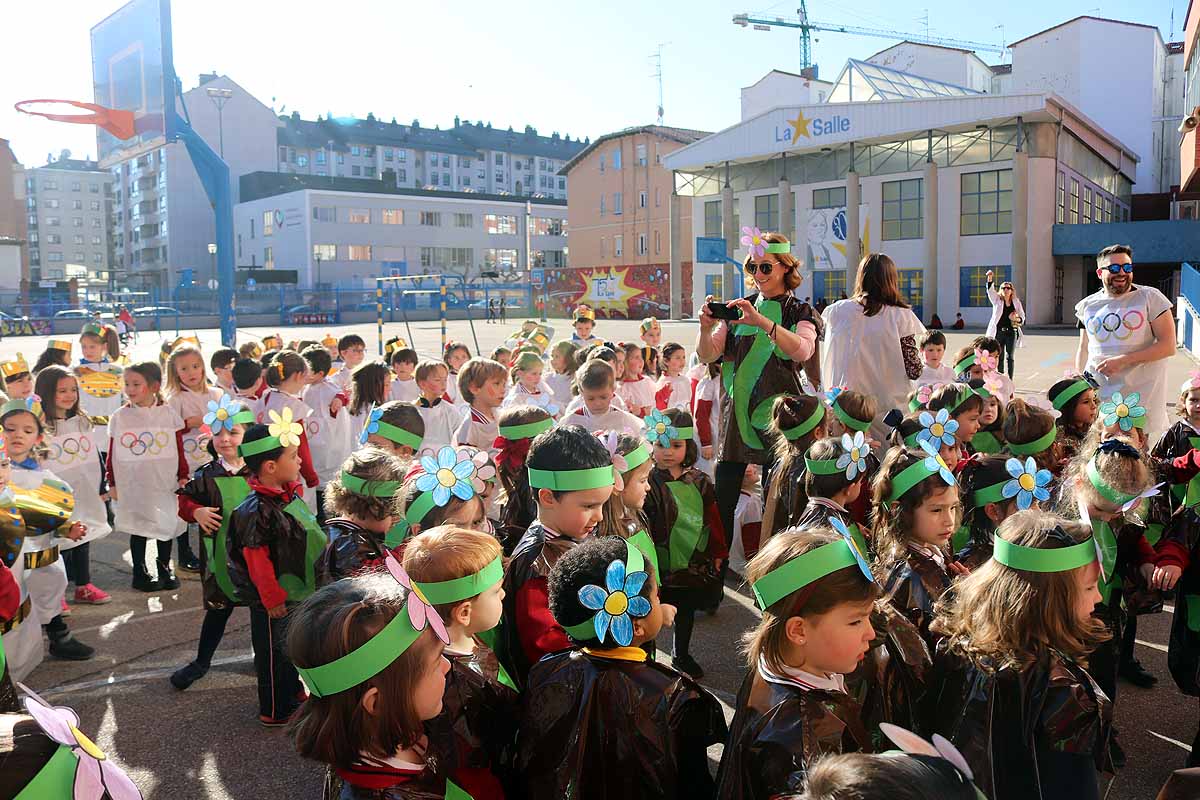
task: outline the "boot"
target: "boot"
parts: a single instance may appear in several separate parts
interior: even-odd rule
[[[95,655],[95,649],[77,640],[67,629],[49,633],[50,639],[49,653],[53,656],[60,659],[78,661],[89,660]]]
[[[142,564],[135,564],[132,579],[132,588],[139,591],[150,593],[160,591],[160,587],[159,582],[156,578],[152,578]]]
[[[208,665],[193,661],[176,671],[170,678],[171,684],[177,689],[183,691],[190,687],[190,685],[204,676],[209,669]]]
[[[171,590],[180,588],[180,583],[178,579],[172,571],[169,560],[164,561],[160,560],[156,561],[158,577],[158,585],[160,590]]]

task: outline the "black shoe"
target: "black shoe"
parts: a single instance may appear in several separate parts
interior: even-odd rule
[[[190,687],[190,685],[204,676],[210,668],[206,665],[201,665],[196,662],[191,662],[178,670],[170,676],[170,682],[177,689],[183,691]]]
[[[180,583],[178,579],[168,567],[159,567],[157,583],[160,590],[172,590],[180,588]]]
[[[1149,688],[1155,685],[1159,679],[1156,676],[1144,668],[1137,659],[1131,659],[1119,665],[1119,675],[1127,681],[1141,688]]]
[[[199,573],[201,570],[201,562],[194,553],[188,552],[180,554],[177,560],[177,566],[179,570],[191,573]]]
[[[52,656],[60,659],[78,661],[90,660],[95,655],[95,649],[79,641],[68,632],[59,638],[52,638],[50,642],[49,651]]]
[[[159,582],[156,578],[152,578],[148,573],[142,572],[135,572],[132,579],[132,588],[139,591],[149,593],[156,592],[161,589]]]
[[[684,655],[673,658],[673,664],[675,668],[683,672],[696,680],[700,680],[704,676],[704,672],[701,666],[689,655]]]

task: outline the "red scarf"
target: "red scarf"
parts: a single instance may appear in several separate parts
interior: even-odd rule
[[[265,496],[275,498],[286,504],[295,498],[303,496],[304,484],[299,481],[294,481],[279,488],[267,486],[261,483],[257,477],[251,476],[248,480],[251,489],[257,493]]]

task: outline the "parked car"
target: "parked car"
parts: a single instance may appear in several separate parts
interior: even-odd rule
[[[16,323],[29,320],[27,316],[23,315],[19,317],[0,311],[0,322]]]
[[[59,311],[54,314],[54,319],[88,319],[92,317],[92,313],[86,309],[69,309]]]
[[[134,317],[151,317],[163,315],[170,315],[179,314],[178,310],[172,307],[160,306],[144,306],[133,309],[132,313]]]

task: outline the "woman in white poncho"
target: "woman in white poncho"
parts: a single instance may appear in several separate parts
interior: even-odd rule
[[[900,294],[898,276],[894,262],[884,253],[871,253],[860,262],[853,297],[832,304],[822,312],[826,328],[824,361],[822,371],[826,387],[845,387],[877,398],[881,415],[872,424],[871,437],[880,442],[886,442],[888,430],[882,420],[888,410],[907,407],[907,396],[923,369],[916,341],[926,330]]]

